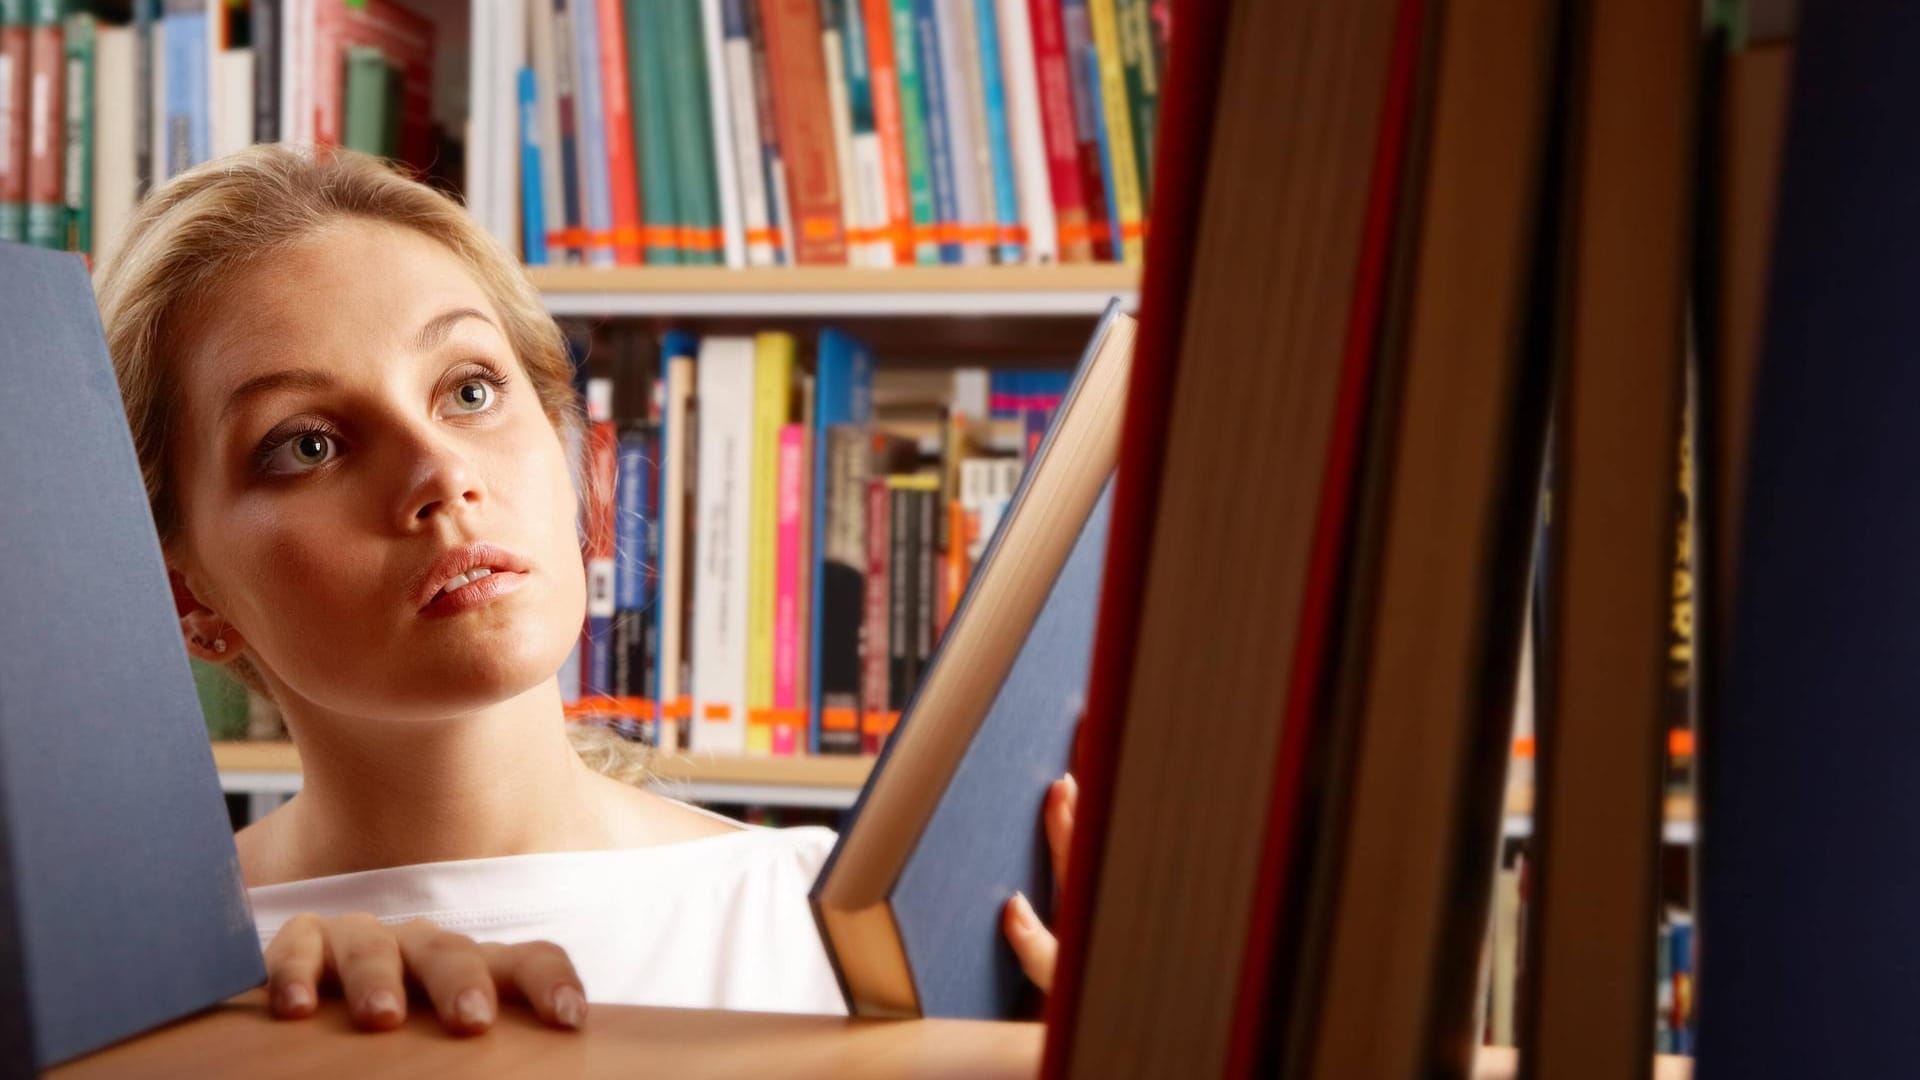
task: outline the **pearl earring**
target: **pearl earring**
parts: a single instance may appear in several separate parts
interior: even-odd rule
[[[228,647],[223,637],[214,640],[213,645],[213,650],[217,653],[224,653]]]

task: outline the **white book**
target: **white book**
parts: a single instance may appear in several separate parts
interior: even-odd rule
[[[891,221],[888,215],[883,144],[877,132],[870,131],[853,135],[853,185],[850,198],[872,239],[863,244],[855,244],[854,249],[866,248],[865,264],[876,268],[892,268],[896,263],[896,254],[890,232]]]
[[[691,750],[702,753],[741,753],[745,751],[749,565],[751,557],[751,515],[755,342],[747,337],[709,337],[701,343],[696,373],[698,410],[694,586],[693,703]]]
[[[157,187],[171,176],[167,139],[168,126],[166,105],[165,36],[161,21],[156,18],[149,41],[151,57],[150,70],[151,81],[149,107],[151,113],[150,134],[150,148],[154,186]]]
[[[280,130],[282,142],[302,145],[311,143],[313,138],[312,77],[316,11],[313,0],[285,0],[281,11]]]
[[[564,228],[565,218],[560,141],[560,130],[556,70],[555,14],[550,0],[533,0],[530,7],[529,51],[536,84],[537,141],[540,155],[540,197],[544,221],[550,234]],[[557,264],[570,261],[559,249],[549,248],[549,262]]]
[[[217,90],[212,103],[210,150],[213,157],[218,158],[245,148],[253,143],[253,100],[255,75],[254,54],[252,48],[224,49],[215,55],[213,66],[213,83]]]
[[[498,81],[499,75],[493,68],[493,58],[497,49],[494,7],[492,3],[474,3],[471,8],[470,44],[468,70],[468,126],[466,134],[465,197],[469,213],[484,227],[499,237],[496,222],[492,220],[494,204],[494,172],[490,161],[496,154],[493,112],[489,105],[492,92],[491,82]]]
[[[702,29],[709,89],[709,109],[718,201],[720,209],[725,263],[729,268],[741,268],[749,263],[746,230],[752,226],[746,223],[743,190],[733,135],[734,115],[733,92],[719,0],[701,0]],[[765,229],[764,190],[761,194],[761,221],[758,227]]]
[[[689,689],[685,682],[687,649],[682,634],[689,554],[686,542],[686,484],[687,480],[689,404],[694,389],[695,371],[693,357],[675,357],[668,360],[663,414],[666,422],[661,503],[656,515],[661,537],[658,585],[661,612],[657,714],[659,747],[668,751],[681,746],[681,720],[672,707]]]
[[[843,230],[850,239],[866,227],[854,191],[853,179],[855,175],[851,111],[846,82],[843,36],[840,27],[822,25],[821,40],[829,102],[829,110],[835,149],[835,161],[842,197],[841,201]],[[850,243],[848,247],[848,263],[854,266],[867,266],[865,245]]]
[[[977,71],[971,81],[967,77],[966,55],[977,36],[972,30],[971,0],[937,0],[936,17],[950,147],[955,201],[963,235],[994,222],[990,177],[984,187],[978,154],[985,149],[984,122],[976,126],[976,117],[984,108]],[[960,244],[962,265],[984,265],[988,260],[988,244],[976,239]]]
[[[137,36],[132,27],[101,24],[96,28],[95,103],[93,134],[93,257],[96,268],[115,256],[136,202],[137,177],[135,159],[134,112],[137,100],[135,83]]]
[[[1030,263],[1052,264],[1059,260],[1056,216],[1049,179],[1028,0],[997,0],[1002,52],[1003,80],[1007,90],[1010,131],[1015,177]]]
[[[489,159],[492,170],[495,232],[514,254],[524,260],[520,197],[518,71],[527,61],[527,27],[526,0],[489,0],[484,6],[496,6],[492,21],[497,36],[490,104],[493,111],[494,156]]]
[[[743,31],[725,35],[723,45],[724,102],[731,121],[731,139],[716,145],[716,159],[723,162],[729,156],[725,147],[731,147],[738,181],[746,264],[754,266],[772,266],[778,264],[777,248],[770,235],[771,211],[766,169],[762,161],[757,101],[755,93],[750,44]],[[710,27],[719,25],[721,0],[707,0]],[[722,100],[717,98],[714,112],[720,115]]]

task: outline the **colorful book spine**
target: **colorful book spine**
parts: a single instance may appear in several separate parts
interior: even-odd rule
[[[632,98],[628,77],[629,68],[625,19],[620,0],[595,0],[600,78],[614,254],[617,265],[640,265],[642,258],[640,205],[642,196],[635,154],[634,121],[630,109]]]
[[[615,648],[612,686],[625,718],[633,721],[645,740],[657,744],[653,676],[657,659],[654,608],[656,557],[651,551],[656,515],[656,430],[642,419],[620,420],[618,430],[615,537]]]
[[[1086,62],[1093,49],[1092,27],[1086,0],[1061,0],[1059,9],[1063,36],[1063,68],[1070,82],[1076,155],[1089,230],[1088,237],[1095,260],[1117,259],[1118,233],[1110,228],[1108,189],[1100,144],[1103,121],[1099,102],[1097,67]]]
[[[669,111],[672,180],[680,222],[676,245],[683,265],[723,265],[728,259],[727,223],[719,203],[716,146],[712,138],[714,127],[707,91],[710,86],[697,0],[673,0],[664,7],[665,17],[662,23],[668,44],[665,62],[669,92],[682,105]]]
[[[759,132],[759,154],[768,200],[769,232],[777,266],[794,264],[791,195],[777,125],[773,85],[762,5],[756,0],[742,0],[746,15],[748,40],[751,51],[753,83]]]
[[[1050,169],[1028,0],[998,0],[1001,35],[1001,61],[1007,93],[1013,166],[1018,192],[1019,220],[1024,231],[1029,261],[1039,264],[1060,262],[1061,253],[1057,232],[1058,221],[1050,187]]]
[[[613,689],[613,620],[616,613],[615,580],[616,544],[615,535],[617,468],[617,435],[612,416],[612,380],[595,376],[588,381],[586,398],[588,425],[586,436],[586,592],[587,644],[582,666],[582,697],[610,696]]]
[[[655,746],[668,750],[684,748],[684,734],[689,728],[692,714],[688,657],[691,570],[692,524],[696,517],[689,495],[689,462],[695,443],[689,429],[697,344],[690,334],[674,331],[663,335],[661,345],[663,398],[661,416],[658,522],[656,532],[659,537],[657,701]]]
[[[818,0],[819,42],[827,101],[827,113],[832,140],[834,169],[840,185],[841,221],[847,244],[846,261],[853,266],[866,266],[865,231],[866,227],[854,182],[855,168],[853,145],[853,128],[844,39],[845,10],[849,0]]]
[[[25,238],[30,81],[30,54],[26,7],[27,0],[0,0],[0,240],[22,242]]]
[[[993,218],[991,172],[987,151],[971,0],[934,0],[942,81],[956,209],[957,237],[962,265],[984,265],[988,260],[989,223]]]
[[[730,139],[721,145],[729,148],[739,188],[745,261],[750,266],[777,265],[779,244],[773,231],[771,202],[762,150],[758,94],[745,0],[718,0],[723,19],[723,64],[730,123]]]
[[[895,53],[891,8],[887,0],[858,0],[867,52],[869,91],[886,203],[889,242],[893,245],[892,264],[906,266],[917,261],[912,232],[914,223],[912,199],[909,185],[899,77]]]
[[[849,184],[862,231],[858,241],[868,266],[885,268],[897,265],[893,210],[886,150],[878,129],[867,19],[862,0],[840,0],[843,26],[842,37],[850,118],[853,167]],[[906,212],[905,191],[902,185],[900,211]]]
[[[860,725],[860,753],[875,753],[890,723],[888,717],[893,693],[890,685],[892,646],[890,635],[892,604],[890,555],[892,548],[892,496],[884,476],[871,477],[866,490],[866,525],[867,529],[862,636],[862,711]]]
[[[376,156],[389,156],[394,141],[388,120],[388,97],[389,67],[379,48],[352,46],[345,51],[346,71],[344,121],[342,145],[349,150]]]
[[[1143,193],[1134,133],[1135,124],[1130,107],[1120,41],[1116,0],[1088,0],[1097,64],[1097,80],[1102,108],[1101,117],[1107,170],[1115,207],[1110,217],[1118,220],[1120,260],[1129,265],[1141,265],[1144,257]]]
[[[701,342],[697,365],[698,408],[695,495],[698,557],[687,560],[693,580],[693,704],[691,749],[697,752],[740,753],[746,751],[746,665],[749,648],[747,571],[751,564],[751,494],[752,486],[755,344],[752,338],[708,337]]]
[[[734,142],[735,120],[735,92],[727,50],[726,23],[720,0],[686,0],[690,4],[698,2],[698,10],[689,17],[696,19],[702,40],[704,63],[701,70],[707,84],[707,110],[709,155],[715,180],[714,196],[723,239],[723,261],[728,267],[739,268],[748,265],[743,179]]]
[[[933,177],[936,171],[931,148],[929,110],[923,70],[923,52],[919,35],[918,0],[891,0],[889,7],[892,55],[896,67],[902,138],[902,161],[907,176],[914,264],[931,265],[945,262],[940,233],[943,220]]]
[[[797,728],[792,719],[804,714],[800,689],[805,676],[801,668],[804,651],[801,620],[802,598],[806,575],[802,560],[805,544],[803,538],[804,469],[808,431],[800,424],[786,424],[780,429],[777,456],[773,644],[773,706],[775,713],[773,753],[779,757],[797,752]]]
[[[836,160],[817,0],[761,0],[781,157],[786,178],[792,250],[797,265],[843,265],[848,260],[842,196]]]
[[[577,39],[569,0],[552,0],[553,30],[553,72],[556,113],[560,195],[551,205],[555,228],[548,236],[549,249],[559,262],[571,264],[585,260],[587,253],[583,199],[582,150],[580,136],[580,102],[574,57]]]
[[[349,5],[340,0],[320,0],[326,6],[334,8],[338,19],[338,40],[341,46],[363,45],[379,48],[397,71],[400,88],[396,147],[393,156],[424,173],[433,166],[435,151],[432,124],[432,101],[436,39],[435,24],[408,6],[389,0],[357,0]],[[502,46],[511,53],[513,60],[499,68],[507,94],[500,106],[502,123],[510,123],[513,112],[512,73],[523,59],[525,27],[510,19],[517,29],[511,38],[503,38]],[[501,134],[502,149],[517,145],[510,130]],[[500,179],[509,189],[513,172],[509,168]]]
[[[523,251],[526,264],[536,266],[548,265],[549,260],[544,209],[543,158],[539,137],[539,117],[537,80],[532,67],[522,67],[518,74],[520,110],[520,127]]]
[[[64,6],[61,0],[32,0],[29,33],[29,61],[32,73],[28,97],[27,174],[25,240],[30,245],[59,250],[66,248],[67,233],[64,176],[65,147],[62,132],[65,123]]]
[[[1118,258],[1123,250],[1118,239],[1124,235],[1120,202],[1115,184],[1117,179],[1113,165],[1113,147],[1107,125],[1101,122],[1096,128],[1096,159],[1098,163],[1107,218],[1108,250]],[[1088,98],[1098,114],[1104,115],[1105,101],[1105,88],[1099,77],[1100,62],[1096,50],[1090,45],[1081,56],[1081,66],[1087,73],[1089,89]]]
[[[790,419],[796,342],[790,334],[772,332],[759,334],[755,340],[752,456],[749,489],[751,530],[748,571],[748,640],[746,702],[750,717],[774,707],[775,568],[777,559],[780,433]],[[748,753],[770,753],[770,742],[758,742],[755,730],[748,731]],[[770,737],[770,725],[755,725],[765,735]]]
[[[672,100],[668,87],[667,55],[670,47],[665,35],[664,16],[667,6],[654,0],[628,0],[626,13],[627,51],[635,67],[629,82],[635,144],[638,148],[642,191],[641,212],[644,223],[644,261],[648,264],[677,264],[682,260],[678,234],[683,221],[677,202],[671,149],[671,114],[676,107],[685,109],[689,102]]]
[[[955,134],[952,130],[947,99],[951,87],[942,63],[940,32],[934,0],[914,0],[914,25],[917,56],[924,94],[929,173],[933,190],[940,260],[944,264],[958,264],[962,261],[961,230],[963,225],[956,186]]]
[[[1027,234],[1021,222],[1021,208],[1015,180],[1013,143],[1009,115],[1008,90],[1003,76],[1001,31],[995,0],[974,0],[979,45],[978,64],[980,71],[996,226],[993,248],[995,261],[1005,264],[1016,264],[1025,261]]]
[[[578,134],[581,149],[579,174],[586,260],[590,265],[609,266],[617,264],[613,240],[613,197],[610,188],[610,164],[603,90],[598,0],[575,0],[571,12],[573,21]]]
[[[1154,139],[1157,125],[1159,78],[1152,41],[1149,12],[1149,0],[1116,0],[1117,29],[1132,129],[1135,165],[1140,184],[1143,222],[1150,203]]]
[[[809,710],[814,724],[808,741],[812,752],[858,750],[857,719],[860,709],[860,637],[866,465],[865,429],[872,416],[873,359],[870,350],[841,331],[830,329],[821,332],[816,357],[817,379],[813,434],[812,533]]]
[[[65,23],[66,91],[64,186],[66,229],[65,249],[90,254],[93,250],[94,162],[95,119],[96,20],[92,14],[83,12],[68,16]]]
[[[549,262],[564,262],[566,257],[553,242],[553,234],[564,229],[564,214],[560,204],[562,177],[556,69],[557,63],[556,18],[550,0],[533,0],[529,10],[529,58],[534,77],[534,114],[531,120],[532,137],[539,154],[538,174],[528,183],[538,185],[543,229],[538,245],[541,256]],[[530,263],[536,247],[529,236],[522,244]],[[527,137],[528,121],[523,119],[522,139]]]

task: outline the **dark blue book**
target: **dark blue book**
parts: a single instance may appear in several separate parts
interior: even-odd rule
[[[1024,892],[1045,919],[1051,908],[1051,869],[1040,816],[1049,784],[1065,771],[1085,694],[1107,536],[1108,498],[1135,324],[1111,306],[1097,329],[1066,400],[985,550],[980,564],[811,893],[812,908],[850,1008],[855,1014],[1004,1018],[1017,1014],[1024,980],[1000,929],[1001,910],[1015,891]]]
[[[1719,708],[1702,734],[1699,1076],[1706,1077],[1911,1076],[1920,1060],[1920,1029],[1910,1007],[1920,983],[1920,795],[1916,791],[1920,689],[1920,504],[1912,494],[1919,461],[1920,313],[1911,289],[1920,276],[1920,150],[1910,104],[1920,92],[1920,5],[1802,4],[1748,462],[1729,668]]]
[[[836,517],[828,495],[840,487],[831,473],[835,462],[830,432],[844,425],[865,425],[871,418],[873,360],[869,348],[840,330],[829,328],[821,332],[817,348],[813,446],[810,636],[809,753],[859,751],[858,731],[832,733],[823,747],[823,718],[826,708],[857,714],[860,685],[860,636],[864,596],[864,530]],[[850,748],[834,736],[851,734]],[[835,522],[843,527],[838,532],[829,532]]]
[[[0,1076],[23,1076],[183,1016],[264,982],[262,959],[152,518],[86,273],[78,256],[0,243],[0,468],[0,701]]]

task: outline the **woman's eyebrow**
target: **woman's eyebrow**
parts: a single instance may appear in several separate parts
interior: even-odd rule
[[[229,394],[219,416],[220,421],[225,421],[246,399],[269,392],[289,389],[304,390],[320,390],[334,386],[335,380],[329,373],[312,369],[290,369],[267,373],[245,381]]]
[[[419,352],[429,351],[442,343],[446,338],[455,324],[466,318],[476,318],[492,326],[492,321],[482,312],[470,306],[447,311],[435,316],[423,325],[416,336],[414,347]]]

